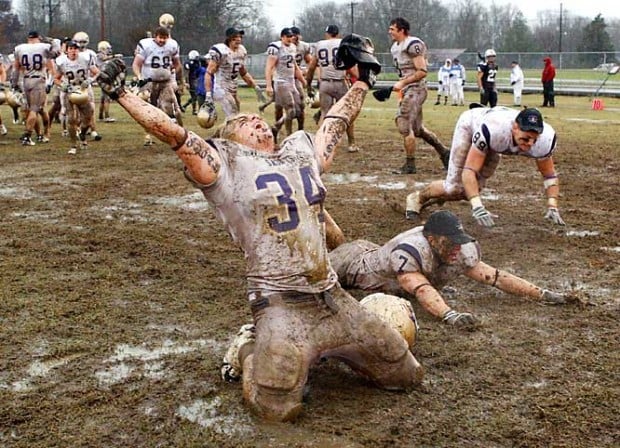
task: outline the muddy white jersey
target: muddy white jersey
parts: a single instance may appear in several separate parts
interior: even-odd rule
[[[167,39],[166,43],[161,46],[156,43],[154,38],[143,38],[138,44],[135,52],[136,56],[140,55],[144,60],[141,71],[144,79],[152,78],[154,81],[161,77],[161,69],[169,70],[172,75],[175,58],[179,57],[180,52],[178,43],[172,38]]]
[[[27,43],[21,44],[15,47],[14,54],[15,58],[23,69],[23,75],[26,77],[38,77],[45,78],[47,73],[46,68],[47,60],[52,59],[51,44],[39,42],[37,43]]]
[[[304,41],[300,41],[295,45],[296,49],[296,53],[295,60],[298,66],[302,67],[305,63],[307,54],[308,56],[311,52],[311,48],[310,44]]]
[[[80,58],[88,64],[88,66],[96,66],[97,64],[97,54],[94,50],[86,48],[86,49],[81,50],[79,53],[79,58]]]
[[[267,49],[267,54],[270,56],[274,56],[278,58],[273,78],[275,82],[294,82],[295,76],[295,66],[296,64],[295,59],[297,50],[295,45],[291,44],[287,46],[282,43],[282,41],[277,41],[270,43]]]
[[[211,47],[208,53],[208,59],[214,61],[218,64],[218,68],[215,74],[215,86],[230,92],[237,92],[237,79],[239,75],[239,71],[245,66],[247,55],[247,50],[242,44],[234,51],[224,43],[220,43]]]
[[[326,39],[317,42],[312,54],[317,58],[317,65],[320,69],[320,79],[332,79],[341,80],[345,78],[345,70],[336,70],[334,63],[336,53],[341,41],[340,37],[335,39]]]
[[[450,280],[472,268],[480,262],[480,249],[477,242],[473,242],[462,245],[456,261],[452,264],[443,264],[433,251],[428,241],[423,234],[423,227],[419,226],[404,232],[393,238],[384,245],[365,252],[356,262],[355,287],[364,290],[375,290],[398,295],[406,294],[399,284],[397,277],[402,274],[419,272],[424,275],[435,288],[440,288]]]
[[[398,71],[400,79],[413,74],[417,71],[413,63],[413,58],[421,55],[426,58],[427,49],[425,43],[419,38],[412,36],[408,36],[401,42],[394,42],[390,50],[392,55],[394,64]]]
[[[557,137],[553,127],[547,123],[543,123],[543,132],[539,136],[535,144],[526,152],[520,150],[512,137],[512,126],[520,110],[499,106],[492,108],[475,108],[465,113],[470,114],[472,137],[472,145],[485,154],[493,152],[505,155],[517,155],[537,159],[543,159],[551,156],[555,150]]]
[[[279,151],[274,154],[266,154],[227,140],[208,140],[215,147],[221,159],[221,168],[218,179],[213,185],[200,187],[206,199],[215,207],[216,213],[233,239],[243,249],[247,263],[247,275],[249,291],[265,290],[278,291],[321,292],[336,284],[337,278],[329,263],[326,246],[323,207],[326,191],[320,177],[320,166],[315,152],[313,138],[304,131],[297,131],[284,140]]]
[[[74,61],[65,56],[61,60],[59,56],[56,61],[57,71],[63,75],[63,79],[72,85],[78,86],[90,76],[90,66],[87,60],[77,57]]]

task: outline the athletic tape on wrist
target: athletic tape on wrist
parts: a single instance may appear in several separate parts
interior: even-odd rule
[[[559,182],[557,177],[552,177],[550,178],[546,178],[543,183],[544,185],[545,190],[553,186],[559,185]]]
[[[480,196],[475,196],[469,199],[472,209],[475,209],[483,206],[481,201]]]

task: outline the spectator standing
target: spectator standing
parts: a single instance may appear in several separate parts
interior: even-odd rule
[[[456,57],[453,61],[452,66],[450,70],[450,94],[453,107],[459,105],[464,105],[464,86],[466,78],[466,71],[464,67]]]
[[[451,60],[446,58],[444,66],[440,67],[440,68],[437,74],[438,82],[438,90],[437,99],[434,105],[439,105],[442,94],[444,95],[444,105],[446,105],[448,98],[450,86],[451,66]]]
[[[551,57],[545,57],[543,60],[545,65],[543,69],[541,79],[543,87],[543,102],[542,107],[555,107],[554,94],[554,80],[556,73]]]
[[[511,65],[512,67],[510,77],[510,83],[513,88],[514,106],[520,106],[521,104],[522,91],[524,86],[524,77],[523,72],[519,65],[518,61],[512,61]]]

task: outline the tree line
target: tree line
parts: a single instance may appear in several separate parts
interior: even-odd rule
[[[407,18],[413,27],[410,33],[423,39],[429,48],[457,48],[472,52],[493,48],[500,52],[605,52],[607,61],[615,60],[614,42],[620,42],[620,20],[612,19],[609,23],[600,15],[592,19],[557,10],[542,11],[531,24],[516,5],[491,5],[475,0],[362,0],[345,4],[326,1],[309,6],[299,12],[293,24],[301,28],[305,41],[315,41],[323,38],[323,31],[327,24],[337,24],[343,33],[356,32],[371,37],[378,52],[387,52],[391,44],[387,32],[389,22],[392,18],[400,16]],[[158,17],[165,12],[172,13],[176,20],[172,35],[179,42],[184,53],[194,48],[204,54],[212,44],[223,41],[225,28],[233,26],[246,30],[244,44],[250,53],[263,53],[269,42],[279,38],[278,30],[274,30],[261,0],[89,0],[23,0],[17,14],[11,12],[11,0],[0,0],[0,44],[3,52],[11,51],[15,45],[24,41],[28,29],[36,29],[55,37],[72,36],[77,30],[89,33],[92,47],[101,39],[109,40],[116,52],[132,54],[137,42],[157,26]],[[598,61],[597,55],[583,55],[593,60],[583,62],[594,66]]]

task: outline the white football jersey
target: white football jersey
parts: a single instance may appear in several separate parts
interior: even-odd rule
[[[37,43],[26,43],[16,46],[14,52],[15,58],[23,69],[23,75],[26,77],[38,77],[45,78],[47,73],[46,68],[47,60],[52,59],[51,44],[39,42]]]
[[[87,59],[78,57],[74,60],[69,59],[65,54],[64,58],[59,57],[56,61],[57,71],[63,75],[63,80],[75,86],[78,86],[89,77],[91,67]]]
[[[391,48],[391,53],[393,58],[394,64],[398,71],[401,79],[407,76],[414,74],[416,70],[413,64],[413,58],[421,55],[426,57],[427,49],[425,43],[419,38],[412,36],[408,36],[401,42],[394,42]]]
[[[505,155],[517,155],[537,159],[543,159],[551,156],[556,147],[557,136],[552,126],[547,123],[543,123],[543,132],[539,136],[535,144],[526,152],[520,150],[514,141],[512,134],[512,126],[520,110],[500,106],[492,108],[476,108],[465,113],[470,114],[472,137],[472,145],[484,153],[494,152]]]
[[[334,64],[336,53],[341,41],[340,37],[335,39],[326,39],[317,42],[314,51],[314,55],[317,59],[317,65],[320,69],[320,75],[321,79],[332,79],[341,80],[345,78],[345,71],[336,69]]]
[[[237,88],[237,79],[239,75],[239,71],[245,66],[247,55],[247,50],[242,44],[234,51],[224,43],[219,43],[211,47],[208,53],[208,59],[214,61],[218,64],[218,68],[215,74],[215,88],[220,88],[230,92],[236,92]]]
[[[142,75],[144,79],[150,78],[156,81],[159,80],[161,69],[168,70],[171,74],[174,73],[173,67],[175,59],[179,57],[180,51],[178,43],[170,37],[163,46],[158,45],[153,38],[143,38],[138,44],[135,52],[136,56],[141,56],[144,61],[142,67]]]
[[[267,49],[267,54],[270,56],[275,56],[278,58],[273,79],[276,82],[294,82],[295,76],[295,68],[296,62],[295,60],[297,52],[296,46],[292,44],[288,45],[289,46],[284,45],[282,41],[276,41],[271,43],[270,43]]]

